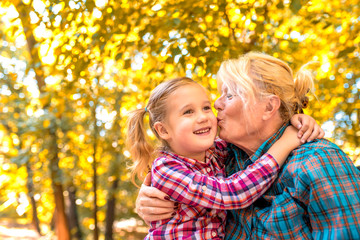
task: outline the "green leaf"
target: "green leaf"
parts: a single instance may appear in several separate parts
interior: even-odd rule
[[[292,0],[290,6],[291,11],[295,14],[299,13],[298,12],[301,8],[302,7],[301,0]]]
[[[121,52],[122,53],[118,53],[115,58],[116,62],[117,61],[122,58],[123,53]]]
[[[352,52],[357,48],[355,47],[349,47],[339,52],[337,56],[339,58],[343,57]]]
[[[131,59],[127,59],[126,61],[125,59],[124,68],[126,69],[130,68],[131,64]]]
[[[283,9],[284,8],[283,1],[281,1],[275,6],[279,9]]]
[[[19,151],[19,155],[16,156],[11,158],[10,160],[14,163],[18,165],[16,166],[21,166],[29,161],[30,158],[29,153],[29,149],[23,149]]]
[[[182,21],[178,18],[174,18],[173,21],[175,25],[179,25],[181,22]]]
[[[174,48],[171,50],[172,54],[174,57],[179,54],[181,53],[181,51],[179,47],[175,47],[177,48]]]

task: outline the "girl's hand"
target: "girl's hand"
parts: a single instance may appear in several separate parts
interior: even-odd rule
[[[136,211],[141,218],[148,224],[152,221],[156,221],[171,218],[173,213],[175,212],[175,206],[173,201],[170,201],[170,199],[167,195],[156,188],[150,186],[150,174],[148,174],[145,179],[140,189],[138,196],[136,200]]]
[[[290,120],[291,124],[296,128],[299,130],[297,136],[301,139],[301,143],[309,142],[317,138],[319,139],[324,137],[325,133],[312,117],[304,114],[295,114]]]

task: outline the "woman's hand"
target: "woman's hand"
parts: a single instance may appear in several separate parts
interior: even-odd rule
[[[298,133],[298,138],[300,138],[302,143],[309,142],[317,138],[319,139],[324,137],[325,133],[321,128],[316,122],[315,119],[310,116],[303,114],[295,114],[290,120],[291,124],[299,130]]]
[[[169,196],[162,192],[156,188],[150,186],[150,174],[148,174],[145,179],[140,189],[138,196],[136,200],[136,211],[141,218],[148,224],[152,221],[156,221],[166,219],[172,217],[175,212],[177,206],[174,205],[177,204],[170,200]]]

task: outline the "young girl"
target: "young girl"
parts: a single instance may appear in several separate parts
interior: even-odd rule
[[[152,185],[170,196],[172,200],[177,202],[177,210],[171,219],[152,222],[149,232],[145,239],[223,239],[226,214],[225,209],[244,208],[250,205],[264,193],[275,179],[281,166],[290,152],[301,144],[294,127],[288,127],[282,137],[259,159],[245,170],[226,178],[223,163],[227,156],[227,146],[225,141],[216,138],[217,130],[217,120],[212,111],[210,100],[204,88],[194,81],[188,78],[178,78],[160,84],[153,90],[146,108],[135,110],[129,115],[127,144],[134,160],[133,175],[141,176],[151,164],[151,178]],[[144,123],[144,115],[149,113],[149,123],[152,131],[162,144],[155,160],[155,151],[146,138]]]

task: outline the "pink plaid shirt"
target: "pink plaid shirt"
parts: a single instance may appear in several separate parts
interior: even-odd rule
[[[152,185],[170,196],[171,199],[179,203],[179,208],[176,213],[176,215],[169,219],[151,222],[151,226],[148,234],[145,239],[224,239],[226,211],[226,209],[244,208],[250,205],[264,193],[275,179],[279,170],[279,166],[273,157],[266,153],[257,161],[246,169],[238,172],[226,178],[223,163],[228,154],[226,142],[220,139],[216,139],[214,145],[206,151],[206,159],[205,163],[200,162],[193,159],[185,158],[169,152],[160,152],[163,154],[155,160],[152,167]]]

